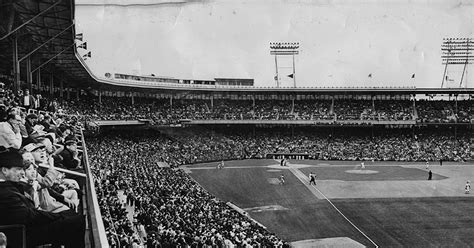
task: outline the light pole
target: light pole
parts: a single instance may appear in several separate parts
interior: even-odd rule
[[[442,54],[442,63],[445,67],[442,80],[441,89],[444,85],[444,82],[447,81],[447,71],[448,65],[464,65],[459,85],[461,88],[464,77],[467,72],[466,69],[468,64],[472,64],[474,57],[472,54],[472,50],[474,49],[474,38],[443,38],[443,42],[441,46]],[[467,81],[465,86],[467,87]]]
[[[296,87],[296,82],[295,59],[295,55],[299,55],[299,42],[271,42],[270,45],[270,54],[275,56],[275,64],[276,74],[275,79],[277,88],[278,87],[280,87],[279,70],[279,68],[283,68],[282,67],[278,65],[278,56],[286,56],[291,55],[292,57],[292,74],[286,76],[293,78],[293,86]]]

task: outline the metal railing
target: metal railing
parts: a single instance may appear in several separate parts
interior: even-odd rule
[[[83,132],[81,128],[81,140],[83,147],[83,166],[85,170],[86,180],[85,190],[86,190],[86,202],[88,210],[88,217],[90,222],[91,228],[91,247],[100,248],[108,248],[109,246],[108,241],[106,235],[105,228],[103,223],[96,192],[92,175],[90,167],[86,144],[84,138]]]

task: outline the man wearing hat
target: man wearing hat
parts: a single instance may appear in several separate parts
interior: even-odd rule
[[[70,170],[79,168],[81,160],[78,156],[77,143],[77,139],[73,136],[75,135],[70,135],[65,139],[64,143],[64,147],[63,151],[58,155],[62,158],[62,167],[63,167]]]
[[[33,202],[25,196],[24,190],[19,183],[23,165],[23,157],[16,151],[7,151],[0,154],[0,225],[20,224],[26,226],[26,237],[27,247],[42,245],[47,244],[52,244],[57,246],[64,245],[67,247],[84,247],[85,220],[84,216],[80,215],[68,216],[60,214],[50,213],[36,209]]]
[[[26,116],[25,123],[25,127],[29,135],[34,131],[34,127],[36,124],[38,120],[38,116],[35,114],[31,113]]]

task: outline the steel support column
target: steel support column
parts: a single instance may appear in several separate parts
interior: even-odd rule
[[[41,94],[42,90],[41,77],[41,70],[37,70],[36,82],[37,84],[38,90]]]
[[[31,63],[31,59],[29,56],[26,61],[26,81],[27,85],[26,87],[29,91],[31,95],[33,95],[32,86],[32,80]]]
[[[63,81],[65,80],[61,79],[60,80],[60,98],[63,99],[64,97],[64,85]]]
[[[16,36],[12,39],[13,43],[13,67],[14,79],[14,83],[13,88],[15,92],[15,94],[17,94],[20,88],[20,64],[18,58],[18,40]]]
[[[50,76],[49,89],[50,96],[53,97],[54,95],[54,89],[53,91],[54,83],[54,76],[51,72]]]

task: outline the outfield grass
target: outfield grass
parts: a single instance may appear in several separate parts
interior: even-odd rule
[[[421,198],[389,199],[342,199],[332,200],[333,204],[381,247],[474,247],[474,199],[471,197],[453,197],[431,198]]]
[[[193,169],[190,175],[212,194],[225,201],[230,201],[243,209],[275,205],[280,205],[285,210],[260,211],[248,210],[249,215],[258,221],[287,241],[336,237],[348,237],[367,246],[372,246],[371,242],[346,221],[325,199],[319,199],[296,177],[288,169],[270,168],[264,166],[278,162],[269,160],[246,160],[227,162],[228,168],[222,170],[210,169]],[[394,198],[336,199],[330,200],[338,209],[380,247],[474,247],[474,197],[425,197],[411,198]],[[390,165],[370,168],[380,171],[375,180],[425,180],[426,173],[423,169],[409,168]],[[324,184],[325,179],[334,180],[363,181],[373,178],[362,178],[357,175],[345,173],[350,166],[299,168],[305,175],[314,170],[318,175],[318,184]],[[286,179],[286,185],[277,185],[270,183],[268,179],[277,178],[282,173]],[[434,179],[444,179],[444,175],[434,175]],[[204,166],[213,166],[212,162]]]
[[[333,237],[349,237],[362,243],[367,243],[361,234],[351,227],[341,216],[337,214],[327,201],[318,199],[287,169],[280,172],[268,172],[266,168],[250,168],[248,169],[200,170],[193,170],[191,176],[210,192],[223,201],[230,201],[242,208],[248,208],[272,205],[279,205],[289,210],[249,212],[250,216],[266,226],[269,231],[276,233],[287,241]],[[276,185],[268,183],[267,178],[276,178],[283,173],[286,178],[286,185]]]

